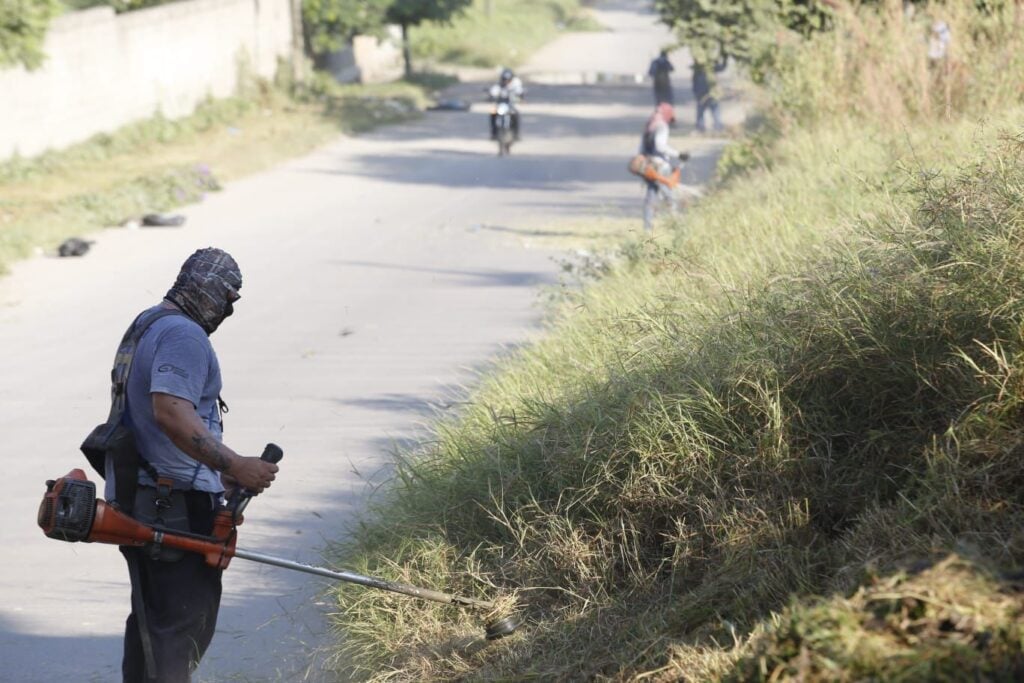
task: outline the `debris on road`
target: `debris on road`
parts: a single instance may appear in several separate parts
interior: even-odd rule
[[[444,99],[427,108],[430,111],[469,111],[471,107],[471,103],[460,99]]]
[[[148,227],[178,227],[184,224],[186,219],[183,215],[177,214],[160,214],[154,213],[143,216],[142,221],[142,225]]]
[[[85,255],[89,250],[94,241],[88,241],[75,237],[67,239],[58,246],[58,255],[61,257],[75,257]]]

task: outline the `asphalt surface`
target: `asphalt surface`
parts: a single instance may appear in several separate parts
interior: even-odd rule
[[[225,379],[227,444],[255,456],[269,440],[282,446],[286,455],[276,484],[250,506],[239,547],[319,565],[324,544],[342,537],[388,472],[393,451],[427,436],[431,419],[451,413],[487,363],[540,333],[539,287],[558,284],[558,253],[522,246],[534,230],[556,230],[560,220],[619,214],[639,218],[642,189],[624,170],[652,104],[649,83],[634,78],[671,38],[642,2],[604,2],[598,17],[610,31],[567,35],[540,51],[524,70],[530,95],[523,109],[524,141],[502,160],[486,136],[486,105],[478,103],[471,112],[433,112],[416,122],[342,140],[271,171],[245,179],[183,211],[189,221],[182,229],[105,230],[85,258],[36,258],[19,264],[0,283],[0,432],[3,436],[4,521],[0,534],[0,681],[119,681],[121,640],[130,597],[124,561],[113,546],[61,543],[44,538],[34,522],[45,480],[86,465],[76,446],[107,413],[109,367],[116,342],[136,312],[160,300],[186,256],[199,246],[220,246],[238,258],[246,282],[235,314],[213,338]],[[332,681],[323,661],[331,641],[323,579],[236,560],[228,571],[218,632],[196,678],[200,681]],[[696,183],[709,176],[720,141],[691,139],[690,181]],[[678,53],[676,88],[689,116],[686,54]],[[481,99],[483,82],[456,87],[452,95]],[[740,115],[726,107],[727,122]],[[678,137],[693,128],[683,122]]]

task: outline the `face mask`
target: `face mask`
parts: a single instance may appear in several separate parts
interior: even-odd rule
[[[184,263],[174,284],[165,298],[180,308],[210,335],[233,312],[233,303],[238,297],[237,293],[243,282],[237,263],[227,252],[213,248],[197,250]]]

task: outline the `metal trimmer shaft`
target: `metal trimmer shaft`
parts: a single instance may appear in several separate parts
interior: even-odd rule
[[[487,610],[494,609],[495,604],[491,602],[462,597],[400,583],[362,575],[347,571],[335,571],[277,557],[236,548],[233,553],[234,557],[338,580],[442,603],[476,607]]]

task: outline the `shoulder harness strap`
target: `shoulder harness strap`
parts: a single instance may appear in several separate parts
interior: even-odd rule
[[[111,408],[106,422],[95,428],[82,445],[81,449],[91,464],[101,476],[105,476],[104,458],[115,431],[121,425],[126,408],[128,379],[139,341],[152,324],[162,318],[172,315],[186,315],[177,309],[165,308],[148,315],[144,312],[135,319],[123,336],[118,348],[111,373]],[[157,477],[156,472],[149,463],[140,458],[140,464],[155,481]]]

